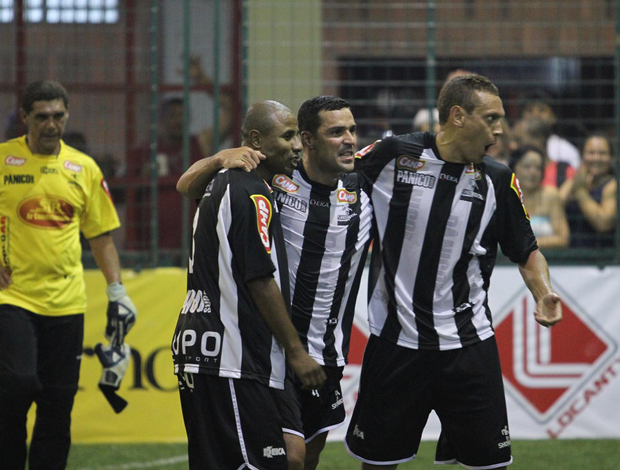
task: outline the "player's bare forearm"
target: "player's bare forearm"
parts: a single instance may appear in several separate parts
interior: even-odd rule
[[[265,157],[261,152],[248,147],[240,147],[223,150],[212,156],[195,162],[180,178],[177,183],[176,189],[183,195],[194,199],[198,199],[202,197],[207,186],[221,168],[240,168],[246,171],[253,171]]]
[[[307,354],[291,321],[278,285],[272,277],[261,277],[248,282],[248,287],[253,300],[260,312],[263,319],[276,339],[286,351],[287,359],[295,373],[306,387],[315,389],[321,387],[325,381],[326,377],[322,367]]]
[[[553,290],[550,279],[548,265],[545,258],[539,250],[534,250],[529,256],[527,260],[523,263],[519,264],[519,271],[526,285],[532,294],[536,302],[537,306],[535,313],[535,317],[537,322],[546,327],[551,326],[562,320],[562,310],[560,298]]]
[[[108,285],[117,282],[121,282],[121,274],[119,257],[110,232],[106,233],[88,240],[97,265],[103,274]]]

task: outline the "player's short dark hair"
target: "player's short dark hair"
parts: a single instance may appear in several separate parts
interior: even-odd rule
[[[440,92],[437,104],[439,115],[439,122],[443,125],[448,121],[451,110],[453,106],[461,106],[467,113],[471,114],[479,103],[475,94],[477,92],[484,92],[499,96],[499,92],[496,86],[486,77],[476,74],[470,74],[453,78],[443,86]]]
[[[27,115],[32,111],[34,102],[39,101],[52,101],[58,99],[62,99],[66,108],[68,109],[69,102],[67,90],[58,82],[50,80],[40,80],[30,83],[25,89],[22,100],[22,108]]]
[[[314,134],[318,129],[320,125],[319,113],[322,111],[336,111],[345,108],[350,108],[349,103],[345,100],[336,96],[326,95],[318,96],[305,101],[301,106],[298,112],[298,124],[300,132],[306,131]]]

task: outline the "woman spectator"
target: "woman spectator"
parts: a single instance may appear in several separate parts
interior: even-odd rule
[[[555,187],[542,184],[544,175],[545,157],[539,148],[527,145],[516,150],[511,157],[509,165],[517,177],[523,194],[524,204],[529,215],[532,228],[536,236],[539,247],[544,249],[568,247],[569,242],[569,228],[563,206],[560,201],[559,190]]]
[[[617,185],[614,177],[613,152],[609,139],[600,133],[588,135],[585,141],[582,156],[582,163],[574,178],[567,180],[561,189],[562,196],[566,199],[566,212],[571,232],[571,247],[592,247],[601,248],[614,246],[616,213],[616,197]]]

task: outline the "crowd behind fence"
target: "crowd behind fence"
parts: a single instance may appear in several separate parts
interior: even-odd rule
[[[373,0],[255,0],[141,0],[89,2],[35,2],[16,0],[0,2],[0,106],[7,134],[23,132],[16,109],[25,83],[40,78],[55,78],[67,86],[71,99],[67,142],[96,158],[106,177],[124,226],[114,234],[127,266],[183,265],[195,202],[183,205],[174,184],[189,163],[239,142],[240,117],[252,98],[277,98],[296,108],[277,92],[291,88],[298,103],[310,97],[303,93],[337,94],[349,101],[358,125],[359,148],[386,136],[420,130],[435,130],[438,120],[433,102],[445,80],[466,70],[488,76],[499,88],[506,112],[504,135],[488,152],[518,172],[528,209],[545,254],[553,263],[619,263],[618,219],[610,208],[617,206],[618,160],[619,55],[617,47],[618,0],[552,0],[541,2],[442,0],[431,2],[405,2]],[[253,95],[251,91],[265,78],[257,64],[279,72],[266,89],[274,96]],[[295,71],[289,71],[290,56],[321,58],[295,62]],[[310,23],[317,35],[299,34]],[[307,85],[318,69],[318,83]],[[277,14],[288,10],[288,21]],[[313,7],[317,15],[306,14]]]

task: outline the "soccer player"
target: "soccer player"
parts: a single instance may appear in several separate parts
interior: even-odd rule
[[[272,182],[281,217],[291,278],[292,319],[306,349],[312,357],[324,366],[328,379],[324,387],[313,390],[304,389],[298,378],[285,390],[281,408],[286,420],[284,427],[291,468],[316,469],[329,430],[341,426],[346,418],[340,382],[347,359],[356,300],[371,233],[372,211],[367,193],[361,189],[362,178],[354,172],[354,155],[357,143],[356,124],[347,101],[333,96],[318,96],[303,103],[297,115],[304,149],[303,158],[291,177],[276,175]],[[261,155],[243,146],[239,149],[223,151],[192,166],[179,181],[177,188],[189,197],[200,197],[210,176],[220,166],[239,166],[252,170],[260,161]],[[306,446],[304,459],[304,439]]]
[[[378,232],[374,242],[371,264],[369,319],[371,332],[362,367],[359,395],[345,441],[350,453],[363,462],[362,469],[391,469],[415,457],[428,414],[435,409],[443,428],[436,455],[436,463],[458,463],[471,469],[504,468],[512,461],[510,439],[501,371],[488,302],[487,293],[498,246],[518,266],[525,283],[537,301],[536,320],[545,327],[562,320],[560,300],[550,284],[547,263],[537,247],[523,203],[518,181],[508,168],[484,155],[502,132],[503,105],[496,86],[483,76],[469,74],[445,83],[438,100],[440,133],[410,133],[380,141],[358,152],[360,167],[373,184],[371,195]]]
[[[101,171],[92,158],[66,145],[61,139],[69,114],[69,98],[60,82],[38,81],[26,86],[19,115],[28,128],[27,135],[0,144],[0,429],[1,468],[11,470],[24,469],[26,460],[27,413],[33,401],[37,404],[36,420],[29,453],[29,468],[34,469],[65,469],[70,446],[70,429],[71,413],[77,388],[82,351],[84,315],[86,300],[81,259],[80,230],[89,241],[94,257],[108,284],[107,293],[110,300],[107,334],[119,338],[118,301],[131,311],[120,320],[125,332],[134,324],[136,312],[122,284],[119,259],[110,232],[120,224]]]
[[[274,101],[261,101],[249,108],[243,123],[243,143],[267,157],[253,173],[235,169],[221,171],[206,189],[195,216],[192,249],[188,270],[188,288],[186,300],[180,313],[172,344],[175,371],[178,375],[182,408],[188,437],[189,462],[192,469],[235,468],[288,469],[281,421],[276,403],[278,395],[270,389],[284,389],[285,358],[305,387],[320,388],[326,379],[323,368],[305,352],[288,313],[290,291],[286,254],[279,217],[268,182],[277,174],[292,174],[301,151],[296,118],[286,106]]]

